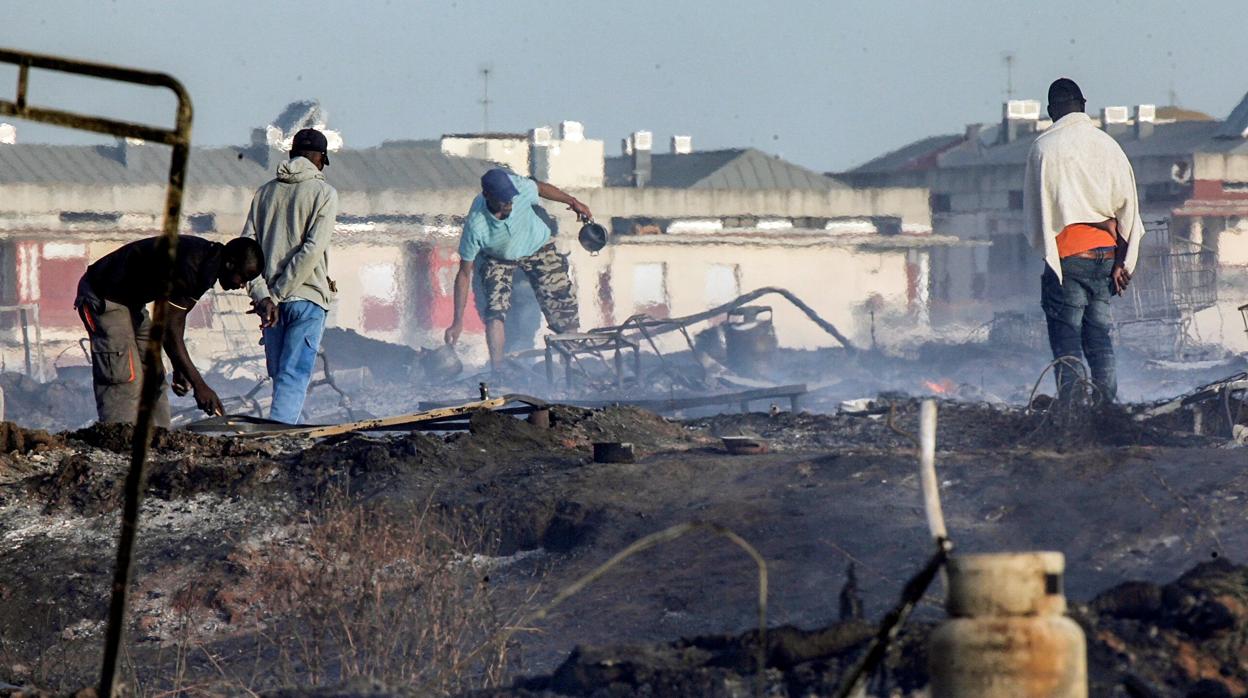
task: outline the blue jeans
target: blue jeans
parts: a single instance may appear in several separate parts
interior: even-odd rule
[[[282,302],[279,306],[279,318],[276,325],[263,330],[267,371],[273,383],[273,394],[269,419],[294,425],[299,422],[323,333],[327,314],[326,310],[308,300]]]
[[[1115,400],[1117,388],[1114,353],[1110,334],[1112,319],[1109,303],[1112,292],[1111,274],[1114,263],[1112,253],[1108,258],[1099,260],[1070,257],[1061,260],[1063,280],[1059,282],[1056,274],[1046,265],[1042,280],[1042,307],[1046,316],[1050,344],[1054,358],[1069,357],[1079,360],[1086,358],[1092,380],[1108,403]],[[1066,396],[1073,387],[1076,377],[1075,370],[1058,365],[1055,370],[1059,396]]]

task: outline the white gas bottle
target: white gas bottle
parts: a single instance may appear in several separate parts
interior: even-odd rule
[[[940,625],[929,638],[929,670],[932,698],[1087,698],[1086,638],[1080,626],[1065,615],[1066,603],[1062,586],[1064,555],[1054,552],[963,555],[951,557],[948,564],[949,592],[947,603],[948,620]]]

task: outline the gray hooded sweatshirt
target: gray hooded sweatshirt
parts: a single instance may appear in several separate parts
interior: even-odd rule
[[[265,254],[265,272],[249,284],[250,296],[257,301],[270,298],[279,303],[297,299],[308,300],[328,310],[333,298],[329,285],[328,266],[328,249],[338,211],[338,194],[311,161],[302,157],[295,157],[281,164],[274,179],[260,187],[255,194],[242,236],[257,239]]]

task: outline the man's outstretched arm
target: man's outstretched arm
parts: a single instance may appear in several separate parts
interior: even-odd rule
[[[179,390],[181,381],[186,380],[194,392],[194,397],[198,407],[209,415],[225,415],[225,410],[217,394],[208,386],[191,360],[185,346],[184,335],[187,311],[171,303],[168,308],[167,322],[162,344],[173,366],[175,393]]]
[[[572,211],[577,214],[579,220],[588,220],[592,218],[592,214],[590,210],[586,205],[557,187],[546,182],[537,181],[538,193],[541,198],[565,204]]]

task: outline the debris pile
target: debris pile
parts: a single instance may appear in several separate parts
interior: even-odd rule
[[[297,625],[345,612],[352,637],[370,622],[359,596],[344,608],[300,608],[299,599],[273,596],[280,575],[301,581],[289,593],[318,590],[317,568],[355,585],[381,579],[407,603],[423,598],[396,573],[370,578],[351,566],[347,550],[309,548],[314,532],[348,530],[353,520],[377,527],[378,570],[402,571],[404,555],[386,547],[424,520],[455,536],[438,558],[490,593],[468,597],[509,623],[529,604],[541,603],[642,536],[696,520],[727,526],[762,553],[772,573],[767,684],[780,693],[830,692],[881,614],[929,548],[920,515],[910,436],[917,433],[918,400],[887,394],[838,415],[766,412],[677,421],[629,406],[594,409],[552,405],[545,421],[499,412],[474,412],[453,432],[349,433],[316,441],[289,435],[222,437],[158,430],[149,462],[129,651],[139,676],[153,692],[171,691],[178,648],[201,647],[182,675],[226,693],[335,686],[349,678],[268,662],[296,649]],[[1056,547],[1067,554],[1069,597],[1078,603],[1134,578],[1158,585],[1081,609],[1104,685],[1120,683],[1126,673],[1166,694],[1237,672],[1224,655],[1242,631],[1243,568],[1213,566],[1166,586],[1165,581],[1198,561],[1248,548],[1248,531],[1238,524],[1248,484],[1241,453],[1220,438],[1168,432],[1160,422],[1114,413],[1069,447],[1031,445],[1025,437],[1042,426],[1043,411],[942,401],[940,423],[942,498],[961,551]],[[752,690],[756,587],[753,562],[733,545],[692,536],[641,553],[566,602],[534,629],[512,635],[508,652],[534,678],[515,683],[515,668],[448,684],[534,695],[549,691],[685,695]],[[6,629],[0,681],[70,691],[94,680],[131,430],[117,425],[46,436],[11,427],[0,492],[0,622]],[[906,629],[876,682],[919,691],[926,681],[922,650],[925,629],[940,611],[929,598]],[[635,463],[594,463],[594,443],[633,443]],[[771,451],[733,455],[724,436],[747,436],[766,442]],[[852,561],[859,592],[837,603],[838,575]],[[419,686],[412,674],[382,672],[376,680],[391,688]],[[337,664],[346,648],[327,639],[321,660]],[[1166,647],[1179,648],[1176,661],[1157,659]]]
[[[1168,585],[1127,582],[1097,596],[1090,604],[1075,607],[1071,613],[1087,633],[1092,696],[1242,696],[1248,690],[1248,568],[1222,559],[1198,565]],[[757,630],[737,635],[701,636],[658,645],[579,646],[551,674],[515,680],[511,688],[478,692],[477,698],[520,698],[543,695],[590,696],[647,695],[655,698],[747,694],[756,679]],[[861,620],[850,620],[813,630],[785,627],[768,630],[766,653],[766,695],[833,695],[840,687],[844,675],[864,651],[875,629]],[[869,683],[873,695],[912,695],[926,687],[928,680],[926,641],[935,624],[924,622],[907,624],[889,649],[886,661]]]

